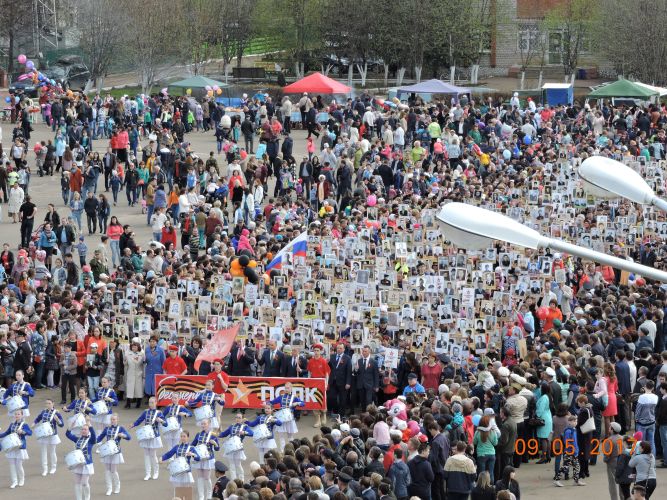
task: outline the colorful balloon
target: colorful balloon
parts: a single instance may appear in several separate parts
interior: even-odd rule
[[[193,89],[190,88],[186,89],[186,93],[187,95],[191,95],[192,94],[192,90]]]
[[[218,85],[214,85],[213,87],[212,85],[212,90],[217,91],[219,90],[219,86]]]
[[[525,135],[523,141],[525,145],[530,145],[532,143],[532,139],[531,136],[527,135]]]
[[[216,91],[217,96],[218,95],[221,95],[222,93],[222,89],[218,88]]]
[[[17,59],[20,64],[25,64],[27,60],[27,59],[26,55],[22,54],[20,54]]]
[[[476,414],[472,416],[472,422],[475,427],[477,427],[478,426],[481,419],[481,415],[477,414]]]
[[[207,85],[206,87],[205,85],[205,90],[207,91],[211,91],[212,89],[213,88],[209,85]]]
[[[537,309],[537,315],[540,320],[544,320],[547,318],[548,314],[548,308],[545,306],[543,306]]]
[[[25,64],[27,69],[31,70],[34,69],[34,62],[32,60],[28,60]]]
[[[10,96],[8,96],[5,98],[5,102],[7,103],[11,103],[11,99],[12,100]]]

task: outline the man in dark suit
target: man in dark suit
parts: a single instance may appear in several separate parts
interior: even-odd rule
[[[229,362],[228,373],[233,376],[252,376],[252,365],[254,361],[251,349],[243,347],[241,343],[236,342],[230,353]]]
[[[632,390],[629,365],[626,360],[626,352],[623,350],[617,350],[615,353],[615,370],[618,386],[618,391],[621,397],[617,398],[618,406],[618,422],[626,433],[631,427],[631,400]]]
[[[333,413],[344,414],[348,412],[348,393],[352,384],[352,365],[351,358],[345,352],[345,346],[342,342],[337,345],[336,353],[331,355],[329,361],[329,365],[331,369],[331,374],[329,380],[329,407]]]
[[[306,376],[307,372],[307,362],[304,357],[300,355],[299,347],[288,346],[284,346],[285,360],[283,367],[283,377],[289,377],[293,378]]]
[[[359,402],[363,411],[365,411],[366,407],[373,402],[379,389],[379,370],[376,361],[371,357],[369,345],[365,345],[362,349],[361,357],[357,362],[357,389]]]
[[[262,375],[266,377],[280,377],[282,376],[285,359],[284,353],[278,349],[276,340],[269,340],[267,347],[262,354],[262,356],[257,358],[259,365],[264,367]]]

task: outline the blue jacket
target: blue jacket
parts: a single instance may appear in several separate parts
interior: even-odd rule
[[[189,444],[185,444],[179,443],[166,453],[162,457],[162,461],[168,460],[174,456],[179,457],[185,457],[188,461],[189,464],[192,457],[196,461],[200,461],[200,458],[193,446]],[[187,453],[193,453],[194,457],[187,456]]]
[[[204,390],[197,394],[196,398],[186,403],[190,407],[194,407],[201,403],[201,406],[208,405],[215,411],[215,405],[224,406],[224,400],[214,399],[217,395],[214,391]]]
[[[23,391],[27,393],[27,395],[21,395],[25,405],[24,408],[29,408],[29,397],[33,397],[35,394],[32,388],[29,383],[25,382],[19,383],[15,381],[7,390],[4,395],[2,404],[5,405],[8,399],[15,396],[19,395]]]
[[[93,428],[89,426],[89,433],[90,433],[88,437],[78,437],[67,430],[66,433],[67,438],[76,444],[76,448],[82,451],[86,460],[86,464],[93,464],[92,452],[93,446],[97,443],[96,435]]]
[[[563,453],[569,455],[574,455],[576,458],[579,454],[579,450],[577,438],[577,433],[576,428],[570,427],[566,427],[562,435],[563,449]],[[574,452],[572,452],[572,446],[574,446]]]
[[[61,414],[56,410],[47,410],[45,409],[40,412],[34,420],[34,424],[45,422],[49,422],[55,433],[57,433],[57,426],[64,427],[64,420]]]
[[[165,418],[165,422],[162,426],[167,426],[166,419],[168,417],[176,417],[180,425],[181,424],[183,415],[189,417],[193,416],[193,413],[183,405],[172,405],[174,404],[168,406],[163,409],[163,414]]]
[[[276,425],[280,426],[284,425],[282,421],[274,417],[272,422],[266,423],[270,415],[263,414],[258,416],[254,420],[247,423],[248,426],[253,427],[262,424],[266,424],[268,428],[271,432],[271,436],[267,439],[273,439],[274,435],[273,434],[273,430]]]
[[[226,430],[222,432],[217,436],[221,438],[229,436],[238,436],[242,441],[246,435],[252,436],[254,432],[252,432],[247,424],[234,424],[229,426]],[[240,433],[242,430],[246,433],[242,435]]]
[[[75,410],[75,413],[80,413],[97,415],[97,412],[87,400],[76,399],[66,406],[66,411],[70,411]]]
[[[408,496],[408,487],[411,482],[410,470],[406,463],[401,460],[397,461],[394,461],[390,467],[388,473],[388,477],[391,481],[396,497],[400,498]]]
[[[213,431],[205,432],[206,431],[201,431],[196,434],[192,442],[192,446],[196,446],[204,444],[206,445],[209,453],[209,457],[212,458],[214,457],[214,451],[218,451],[220,447],[218,440]],[[208,443],[206,441],[208,437]]]
[[[4,432],[0,434],[0,438],[3,438],[13,433],[17,433],[20,439],[21,441],[21,448],[19,449],[26,450],[26,436],[32,435],[32,431],[28,425],[22,420],[19,422],[14,422],[8,426]],[[23,433],[19,434],[18,433],[19,429]]]
[[[624,360],[616,363],[615,366],[616,375],[618,382],[618,387],[619,393],[623,395],[627,395],[631,394],[632,390],[630,378],[629,364]]]
[[[94,403],[103,399],[104,398],[109,398],[113,401],[104,400],[107,404],[108,410],[108,414],[113,414],[112,406],[118,406],[118,398],[114,390],[109,388],[108,389],[101,388],[97,390],[96,396],[92,403]],[[108,394],[104,393],[108,390]]]
[[[53,248],[57,241],[57,239],[54,231],[52,230],[49,237],[43,229],[40,233],[40,237],[38,243],[38,248]]]
[[[159,410],[155,410],[147,409],[142,412],[138,419],[134,422],[133,427],[136,427],[143,423],[152,425],[156,437],[160,436],[159,424],[162,423],[160,420],[164,421],[164,415]]]
[[[131,440],[130,433],[122,426],[107,426],[103,430],[97,438],[97,443],[101,443],[105,439],[109,440],[114,439],[120,450],[120,443],[121,439]]]

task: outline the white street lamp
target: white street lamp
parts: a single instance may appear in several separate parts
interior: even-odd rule
[[[641,275],[648,278],[667,283],[667,273],[623,259],[559,240],[546,237],[534,230],[502,214],[474,206],[456,202],[445,205],[438,214],[437,218],[441,225],[444,237],[460,248],[479,250],[490,247],[494,239],[518,246],[533,249],[548,248],[607,265],[612,267]]]
[[[586,191],[598,197],[609,199],[621,197],[642,205],[653,205],[663,211],[667,211],[667,201],[658,197],[639,173],[622,163],[612,159],[600,156],[592,156],[583,161],[578,170],[579,175]]]

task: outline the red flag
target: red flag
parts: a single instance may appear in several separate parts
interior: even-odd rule
[[[216,359],[222,359],[228,355],[232,347],[240,328],[240,323],[226,329],[217,331],[202,349],[197,358],[194,365],[195,369],[198,371],[202,361],[207,361],[211,363]]]

